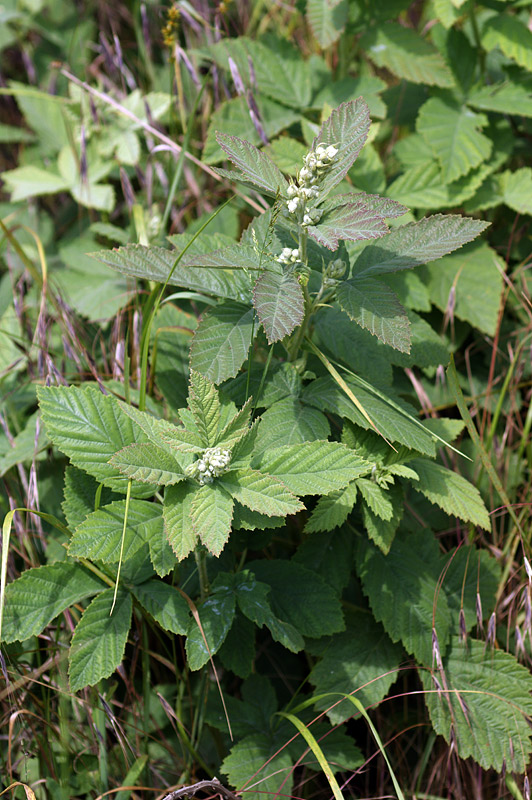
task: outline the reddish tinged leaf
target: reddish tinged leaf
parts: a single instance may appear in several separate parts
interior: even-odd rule
[[[354,205],[348,204],[335,209],[325,215],[318,226],[309,226],[308,233],[315,241],[333,251],[337,249],[340,240],[358,240],[379,238],[388,233],[389,229],[383,218],[374,211],[363,204]]]
[[[242,172],[242,177],[250,181],[262,190],[276,196],[278,189],[284,196],[288,187],[288,183],[282,173],[269,157],[252,144],[237,137],[217,132],[216,137],[218,143],[230,159]]]
[[[295,276],[267,271],[259,279],[255,285],[254,292],[254,305],[269,342],[270,343],[280,340],[291,333],[302,322],[304,315],[304,300],[301,288]]]

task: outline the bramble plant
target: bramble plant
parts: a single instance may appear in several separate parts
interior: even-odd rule
[[[464,424],[449,417],[421,421],[395,385],[394,365],[434,369],[448,360],[447,348],[427,322],[399,300],[416,288],[405,272],[453,252],[482,234],[488,223],[468,217],[438,214],[400,225],[407,208],[391,198],[353,190],[348,176],[369,134],[368,106],[362,98],[337,106],[323,122],[295,177],[286,176],[265,153],[244,139],[219,132],[217,142],[236,169],[216,172],[269,198],[269,210],[253,219],[237,243],[222,234],[182,234],[169,237],[174,249],[153,245],[129,245],[94,256],[126,276],[152,282],[144,310],[142,383],[137,403],[120,399],[114,386],[42,386],[38,392],[41,416],[52,444],[71,461],[65,472],[63,509],[69,537],[65,559],[26,571],[6,588],[2,636],[5,643],[37,636],[63,611],[92,597],[74,630],[69,651],[70,688],[75,691],[105,679],[120,667],[134,611],[186,640],[185,672],[199,670],[213,657],[242,680],[242,699],[228,698],[226,718],[211,693],[205,717],[230,749],[220,769],[239,788],[268,761],[267,778],[245,798],[290,791],[289,770],[305,750],[297,741],[282,750],[294,724],[311,722],[313,705],[335,725],[360,712],[347,695],[352,693],[365,708],[383,702],[404,661],[418,669],[433,730],[485,768],[524,772],[532,747],[526,716],[532,714],[531,675],[512,655],[486,646],[470,633],[493,613],[500,571],[496,560],[470,542],[444,553],[435,535],[404,510],[430,503],[468,528],[490,530],[490,518],[477,488],[441,462],[437,450],[457,438]],[[316,690],[282,711],[260,658],[260,641],[282,653],[305,651],[312,660],[307,682]],[[176,344],[174,372],[167,352],[160,367],[158,329],[184,325],[182,311],[160,301],[167,284],[208,305],[193,332],[189,370]],[[308,728],[335,769],[354,769],[364,761],[352,739],[322,722]],[[263,705],[259,713],[251,698],[260,691]],[[233,726],[234,741],[230,743],[227,718]]]

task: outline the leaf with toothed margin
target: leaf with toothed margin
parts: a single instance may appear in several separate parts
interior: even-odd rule
[[[275,342],[290,334],[297,327],[302,323],[304,315],[304,301],[302,289],[294,275],[265,271],[255,284],[254,293],[254,303],[259,319],[262,324],[269,343]]]
[[[120,450],[112,456],[109,463],[115,467],[124,475],[133,480],[159,485],[171,485],[184,480],[185,476],[182,467],[168,451],[152,443],[131,444]]]
[[[191,502],[192,524],[194,531],[201,541],[213,555],[219,556],[229,538],[233,513],[233,498],[216,482],[216,478],[214,483],[200,486],[195,491]]]
[[[351,193],[331,196],[322,203],[320,203],[320,207],[323,211],[327,211],[347,205],[356,205],[360,204],[373,211],[375,215],[384,219],[400,217],[408,212],[408,208],[395,200],[375,194],[370,194],[362,192]]]
[[[399,301],[395,293],[383,282],[378,279],[369,277],[363,278],[357,277],[340,283],[337,288],[337,300],[339,305],[348,315],[354,321],[386,344],[402,352],[410,352],[411,337],[410,332],[410,324],[405,310]]]
[[[379,238],[388,233],[388,227],[384,220],[371,209],[362,204],[346,204],[332,210],[324,215],[318,226],[307,227],[308,233],[315,241],[333,251],[337,249],[340,240],[349,240],[354,241]]]
[[[275,196],[278,191],[285,196],[289,183],[278,168],[266,154],[250,143],[237,137],[217,132],[216,137],[217,142],[232,162],[242,173],[242,177],[251,182],[262,190]]]
[[[236,376],[246,358],[253,339],[253,326],[254,310],[247,305],[230,301],[225,301],[204,313],[194,334],[190,351],[191,368],[199,372],[207,378],[217,384]]]
[[[229,471],[218,478],[218,482],[237,501],[252,510],[268,516],[282,516],[295,513],[304,508],[303,504],[277,479],[269,475],[250,469],[238,469],[240,470]]]
[[[197,536],[192,524],[192,502],[196,489],[195,485],[188,481],[165,488],[163,514],[164,526],[167,539],[178,560],[183,560],[195,547],[197,540]]]

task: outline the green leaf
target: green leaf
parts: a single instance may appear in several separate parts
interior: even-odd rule
[[[524,214],[532,215],[532,202],[531,198],[532,184],[532,170],[528,167],[524,167],[513,172],[507,170],[500,174],[499,179],[500,189],[505,204],[519,213]]]
[[[70,555],[104,561],[109,564],[119,562],[122,543],[126,502],[121,500],[102,507],[98,510],[88,514],[85,520],[78,526],[71,539],[68,550]],[[123,548],[122,560],[125,561],[136,553],[151,537],[162,530],[162,507],[155,503],[132,499],[129,505]]]
[[[248,306],[230,301],[226,301],[209,310],[203,315],[195,332],[190,351],[191,367],[216,384],[220,383],[236,375],[246,358],[253,339],[253,326],[254,310]]]
[[[221,406],[218,394],[213,383],[203,376],[200,372],[192,370],[190,374],[189,395],[188,399],[190,411],[192,412],[197,429],[201,437],[204,447],[211,447],[215,445],[221,411]]]
[[[349,610],[346,614],[346,630],[331,637],[322,659],[313,668],[308,679],[315,687],[317,695],[330,692],[349,694],[356,690],[356,696],[366,708],[370,707],[381,701],[387,694],[390,687],[396,679],[403,652],[401,647],[392,643],[380,624],[375,621],[370,613],[364,610]],[[320,699],[316,704],[316,708],[320,710],[329,709],[327,715],[332,724],[338,724],[353,716],[354,709],[352,704],[346,700],[338,703],[338,697]]]
[[[229,538],[233,511],[233,501],[231,497],[219,484],[218,480],[212,484],[207,484],[199,487],[194,493],[191,503],[192,524],[194,531],[201,541],[213,555],[219,556]]]
[[[463,611],[463,617],[466,631],[470,631],[477,623],[477,596],[480,596],[481,605],[484,619],[488,619],[495,607],[496,595],[501,575],[501,569],[497,561],[485,550],[481,550],[471,546],[461,546],[441,557],[442,564],[443,588],[446,593],[448,602],[452,617],[452,631],[458,635],[460,631],[460,612]]]
[[[383,238],[380,244],[367,246],[356,261],[353,272],[357,276],[370,276],[411,268],[437,259],[461,247],[475,238],[488,227],[489,223],[456,215],[441,215],[437,214],[397,228]]]
[[[525,24],[515,17],[506,12],[490,17],[486,22],[481,33],[482,46],[488,52],[498,48],[508,57],[529,71],[532,71],[532,34]],[[515,107],[514,113],[519,111],[519,107]]]
[[[304,648],[304,639],[297,629],[290,623],[280,619],[274,614],[269,600],[270,586],[257,580],[248,569],[240,574],[240,579],[236,587],[236,597],[239,607],[243,614],[260,628],[267,626],[274,640],[280,643],[292,652],[298,652]]]
[[[177,561],[176,556],[168,540],[166,532],[166,524],[163,517],[163,524],[156,526],[148,530],[146,535],[150,559],[155,570],[160,577],[167,575],[175,566]]]
[[[370,469],[370,465],[339,442],[314,441],[280,447],[270,450],[259,457],[258,463],[253,465],[261,471],[277,477],[295,494],[302,496],[312,494],[328,494],[336,489],[340,489]]]
[[[256,654],[255,641],[255,627],[252,621],[243,616],[239,611],[237,611],[231,628],[222,646],[218,652],[218,656],[224,668],[231,671],[240,678],[247,678],[251,675]],[[234,721],[231,715],[231,724],[234,732]]]
[[[69,656],[69,674],[71,691],[75,692],[87,686],[92,686],[102,679],[110,676],[121,663],[124,653],[131,622],[132,610],[132,596],[123,588],[118,589],[116,603],[113,607],[114,588],[108,588],[96,597],[87,608],[77,626],[72,639]]]
[[[286,749],[279,750],[279,745],[265,733],[257,733],[245,737],[232,747],[230,754],[222,761],[221,770],[228,778],[231,785],[238,789],[252,782],[254,789],[246,789],[245,793],[247,800],[268,800],[278,796],[280,792],[290,795],[292,790],[293,781],[292,772],[292,759]]]
[[[129,478],[137,481],[159,485],[171,485],[184,480],[183,468],[168,451],[152,443],[142,443],[129,445],[115,453],[108,462]]]
[[[232,526],[234,530],[244,529],[245,530],[263,530],[284,527],[285,523],[285,517],[272,517],[253,511],[246,507],[241,505],[235,501]]]
[[[102,483],[116,491],[126,493],[128,478],[121,475],[119,471],[107,462],[119,450],[130,444],[146,442],[146,437],[124,412],[116,399],[92,387],[62,387],[40,387],[37,391],[43,422],[52,441],[71,460],[72,464],[86,471]],[[132,493],[137,496],[149,496],[154,494],[154,487],[133,484]]]
[[[393,485],[386,492],[388,501],[391,505],[392,513],[390,519],[385,519],[380,515],[376,514],[369,504],[362,504],[362,515],[364,526],[369,537],[379,548],[384,555],[388,554],[404,512],[404,492],[400,486]]]
[[[105,584],[91,572],[80,565],[64,561],[26,570],[22,575],[6,587],[2,634],[3,641],[7,642],[27,640],[31,635],[37,635],[59,614],[74,604],[105,589]]]
[[[530,91],[523,85],[508,81],[480,86],[470,93],[467,101],[469,105],[484,111],[492,111],[512,115],[517,114],[526,117],[532,117],[532,97]]]
[[[255,446],[255,452],[259,453],[273,447],[321,439],[327,439],[330,433],[329,423],[325,415],[319,410],[302,403],[298,399],[291,397],[287,397],[274,403],[262,414]]]
[[[345,176],[358,156],[367,138],[370,123],[369,109],[363,98],[359,96],[356,100],[344,103],[334,109],[328,118],[322,125],[318,134],[313,143],[313,148],[320,144],[327,146],[334,145],[338,150],[335,162],[320,182],[320,198],[322,199],[328,195],[332,188],[338,184]]]
[[[230,470],[216,480],[235,500],[253,510],[268,516],[283,516],[295,513],[304,508],[303,504],[279,481],[269,475],[250,469]]]
[[[284,197],[289,184],[278,168],[267,155],[250,143],[240,138],[222,133],[216,133],[216,140],[231,161],[242,172],[243,178],[254,184],[265,193],[275,196],[280,192]]]
[[[321,48],[324,49],[328,48],[338,40],[344,30],[348,14],[348,4],[347,0],[307,0],[306,12],[308,22],[313,33]]]
[[[394,643],[401,640],[406,650],[414,655],[420,663],[430,666],[433,662],[432,631],[435,627],[441,653],[444,653],[449,640],[450,616],[446,596],[439,589],[441,566],[438,544],[430,531],[424,529],[417,534],[397,532],[388,554],[384,554],[368,541],[361,540],[357,554],[358,572],[375,617],[384,627]]]
[[[230,448],[242,440],[250,432],[250,422],[252,410],[252,398],[250,398],[242,407],[226,424],[221,430],[217,438],[216,444]]]
[[[493,768],[499,772],[505,768],[513,772],[522,773],[526,770],[532,749],[530,728],[527,721],[532,713],[532,680],[529,670],[508,653],[488,647],[485,642],[469,640],[466,646],[456,636],[452,641],[452,648],[443,663],[445,682],[439,672],[434,672],[431,680],[430,674],[424,671],[420,673],[426,691],[425,698],[435,731],[449,742],[454,741],[460,758],[465,759],[471,757],[485,769]]]
[[[164,284],[172,272],[168,285],[184,287],[195,291],[206,292],[218,297],[240,300],[249,295],[249,283],[246,275],[238,271],[185,267],[180,264],[172,271],[178,254],[180,253],[152,245],[148,247],[130,244],[113,250],[104,250],[89,254],[96,259],[126,275]]]
[[[335,491],[325,496],[321,497],[306,524],[304,529],[305,533],[312,533],[322,531],[330,531],[344,523],[356,502],[357,490],[356,481],[341,489]]]
[[[145,611],[149,613],[163,629],[178,635],[186,635],[190,622],[190,610],[188,604],[176,588],[167,584],[160,580],[154,579],[131,587],[132,592]]]
[[[354,560],[354,548],[355,540],[352,532],[347,526],[330,532],[323,532],[318,536],[308,536],[304,538],[293,557],[293,561],[317,573],[332,587],[336,594],[340,596],[349,583],[352,576]]]
[[[492,141],[478,130],[488,123],[485,115],[477,114],[453,101],[432,97],[421,107],[415,126],[431,147],[441,166],[443,182],[449,183],[463,176],[489,158],[492,147]]]
[[[363,277],[341,282],[337,288],[337,299],[340,306],[348,315],[354,321],[386,344],[403,352],[410,352],[410,328],[408,318],[396,295],[383,281],[370,277]]]
[[[164,525],[166,536],[171,547],[180,562],[195,548],[197,536],[192,524],[192,501],[198,488],[188,481],[165,488],[163,515]]]
[[[230,245],[211,251],[199,253],[195,253],[191,255],[186,254],[179,264],[184,267],[210,267],[220,269],[257,270],[262,269],[269,260],[269,256],[265,253],[258,252],[255,246],[232,242]],[[218,170],[221,174],[224,170]]]
[[[90,475],[72,466],[67,466],[65,471],[64,498],[61,506],[69,527],[73,532],[95,508],[95,499],[97,490],[100,484]],[[100,499],[100,505],[106,505],[120,497],[106,487],[102,487]]]
[[[477,488],[459,474],[427,459],[414,459],[409,465],[419,474],[419,483],[415,483],[415,489],[441,508],[448,514],[479,526],[489,531],[492,529],[488,512]]]
[[[251,562],[247,565],[259,582],[269,585],[271,589],[270,600],[274,614],[280,619],[289,623],[303,636],[315,638],[344,630],[344,621],[341,605],[337,595],[318,573],[308,570],[296,562],[277,559]]]
[[[255,307],[260,321],[263,326],[269,343],[277,341],[288,335],[298,326],[302,323],[304,315],[304,301],[302,289],[294,275],[286,273],[282,274],[268,270],[264,272],[255,285],[253,294]]]
[[[415,209],[438,209],[459,206],[472,197],[492,171],[492,165],[484,163],[456,181],[446,184],[442,181],[441,171],[439,165],[435,160],[431,162],[423,162],[407,170],[404,174],[399,176],[387,189],[387,193],[395,199]]]
[[[378,67],[388,69],[398,77],[416,83],[432,85],[443,87],[452,87],[454,83],[452,75],[443,58],[434,47],[414,31],[395,22],[391,22],[371,28],[364,33],[359,41],[359,47]]]
[[[186,644],[187,661],[189,669],[194,671],[199,669],[207,663],[210,655],[214,655],[221,647],[232,625],[235,614],[236,601],[232,587],[222,584],[215,588],[204,604],[197,608],[204,635],[208,645],[207,649],[204,639],[195,619],[190,619]]]
[[[42,169],[36,166],[28,165],[3,172],[2,178],[5,182],[7,191],[11,192],[11,200],[15,202],[32,197],[58,193],[69,189],[69,183],[60,175],[49,170]]]
[[[388,232],[388,227],[382,217],[378,216],[373,209],[368,207],[363,203],[357,204],[345,204],[332,210],[324,215],[318,226],[308,226],[308,233],[315,241],[334,251],[338,248],[339,240],[350,240],[355,241],[379,238]]]
[[[11,468],[17,464],[43,458],[47,455],[41,451],[48,445],[48,440],[44,426],[39,426],[38,437],[37,434],[37,428],[39,417],[38,412],[34,412],[26,421],[23,429],[14,437],[4,455],[0,456],[0,478]]]
[[[484,243],[475,243],[454,254],[447,256],[435,263],[421,267],[420,275],[428,287],[431,300],[443,313],[449,308],[450,302],[454,303],[453,313],[458,318],[466,321],[483,332],[493,336],[497,328],[501,294],[503,287],[503,275],[506,265],[497,252]],[[482,284],[482,303],[478,302],[478,286]]]
[[[361,478],[357,480],[356,484],[364,500],[372,512],[384,520],[390,521],[394,513],[392,503],[388,496],[389,493],[380,487],[374,481],[367,479]]]

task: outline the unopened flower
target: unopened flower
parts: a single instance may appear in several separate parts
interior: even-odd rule
[[[231,451],[224,448],[216,447],[205,450],[200,458],[192,464],[187,467],[185,471],[186,476],[197,480],[200,485],[211,484],[214,478],[218,477],[227,471],[231,457]]]

